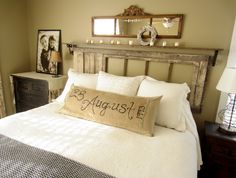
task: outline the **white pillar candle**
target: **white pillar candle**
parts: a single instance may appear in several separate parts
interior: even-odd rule
[[[95,42],[92,40],[89,42],[92,44]]]
[[[179,45],[179,42],[175,42],[174,45],[176,47],[180,46]]]
[[[114,44],[114,41],[112,40],[111,39],[110,44]]]
[[[102,44],[103,42],[103,40],[100,40],[99,43]]]
[[[167,44],[166,40],[165,42],[164,40],[162,43],[162,46],[166,46]]]
[[[117,41],[116,44],[119,45],[120,43],[120,41]]]
[[[129,40],[128,43],[129,45],[133,45],[133,41],[131,40]]]

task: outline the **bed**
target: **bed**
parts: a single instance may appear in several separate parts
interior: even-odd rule
[[[94,122],[58,112],[65,104],[63,98],[69,86],[66,86],[61,96],[53,102],[44,106],[24,112],[12,115],[0,120],[0,142],[1,146],[7,143],[14,150],[14,141],[27,147],[37,148],[41,151],[49,153],[48,157],[51,158],[51,153],[55,155],[66,159],[65,162],[59,162],[54,158],[45,170],[41,164],[36,165],[31,162],[14,163],[15,159],[10,156],[11,160],[5,160],[4,165],[1,159],[0,167],[1,177],[26,177],[78,177],[74,170],[79,170],[74,163],[79,163],[87,168],[82,168],[82,171],[90,167],[94,172],[90,174],[83,172],[80,177],[117,177],[128,178],[132,177],[139,178],[147,177],[170,178],[196,178],[202,162],[199,140],[195,122],[190,107],[195,111],[200,111],[208,66],[210,60],[210,56],[199,54],[195,55],[158,52],[151,50],[134,49],[133,47],[122,49],[116,49],[104,45],[90,46],[84,45],[78,47],[74,52],[74,69],[70,71],[68,82],[71,74],[80,76],[89,73],[94,76],[105,75],[112,75],[107,73],[91,74],[100,71],[108,72],[108,61],[110,58],[121,59],[124,61],[124,75],[127,75],[127,60],[140,59],[144,59],[145,65],[145,74],[148,74],[150,62],[154,60],[159,62],[167,61],[170,67],[167,74],[169,79],[172,72],[173,64],[178,63],[193,64],[197,75],[193,75],[193,82],[190,88],[192,92],[184,97],[189,99],[184,99],[181,103],[181,116],[184,127],[169,128],[168,125],[162,126],[156,123],[153,128],[153,136],[148,136],[136,133],[129,130],[100,123]],[[141,87],[141,83],[145,80],[151,83],[156,81],[150,77],[145,76],[138,86],[139,91]],[[74,164],[65,168],[63,164],[69,161],[72,160]],[[61,175],[52,173],[48,174],[46,172],[51,170],[62,172]],[[37,151],[32,151],[33,156],[37,157]],[[65,176],[64,168],[69,172]],[[38,157],[36,162],[44,157]],[[23,171],[20,170],[23,163]],[[7,155],[11,155],[10,151]]]

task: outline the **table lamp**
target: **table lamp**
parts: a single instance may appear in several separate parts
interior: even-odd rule
[[[236,68],[228,67],[226,67],[216,87],[219,90],[228,94],[228,99],[226,108],[219,112],[219,116],[223,119],[223,123],[220,125],[219,130],[221,132],[230,135],[236,135]]]
[[[63,62],[62,61],[61,57],[60,52],[55,51],[51,51],[50,56],[50,62],[57,63]],[[59,77],[59,76],[56,72],[56,75],[53,75],[53,77]]]

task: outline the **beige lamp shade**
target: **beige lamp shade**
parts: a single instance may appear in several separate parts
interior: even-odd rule
[[[50,61],[53,62],[57,62],[57,63],[62,61],[61,58],[61,56],[59,52],[55,51],[51,51],[50,57]]]
[[[235,94],[236,92],[236,68],[225,68],[225,69],[216,87],[216,89],[217,89],[223,92],[227,93],[231,93]]]

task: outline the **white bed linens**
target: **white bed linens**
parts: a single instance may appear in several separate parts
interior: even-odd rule
[[[21,113],[10,116],[0,120],[0,133],[29,145],[33,146],[62,155],[73,160],[78,161],[96,169],[117,177],[124,178],[184,178],[196,178],[199,160],[199,146],[195,136],[194,126],[187,127],[192,130],[184,132],[180,132],[159,126],[155,126],[155,133],[154,137],[149,137],[141,135],[122,129],[104,125],[97,123],[63,115],[55,112],[62,106],[61,103],[55,102],[45,106]]]

